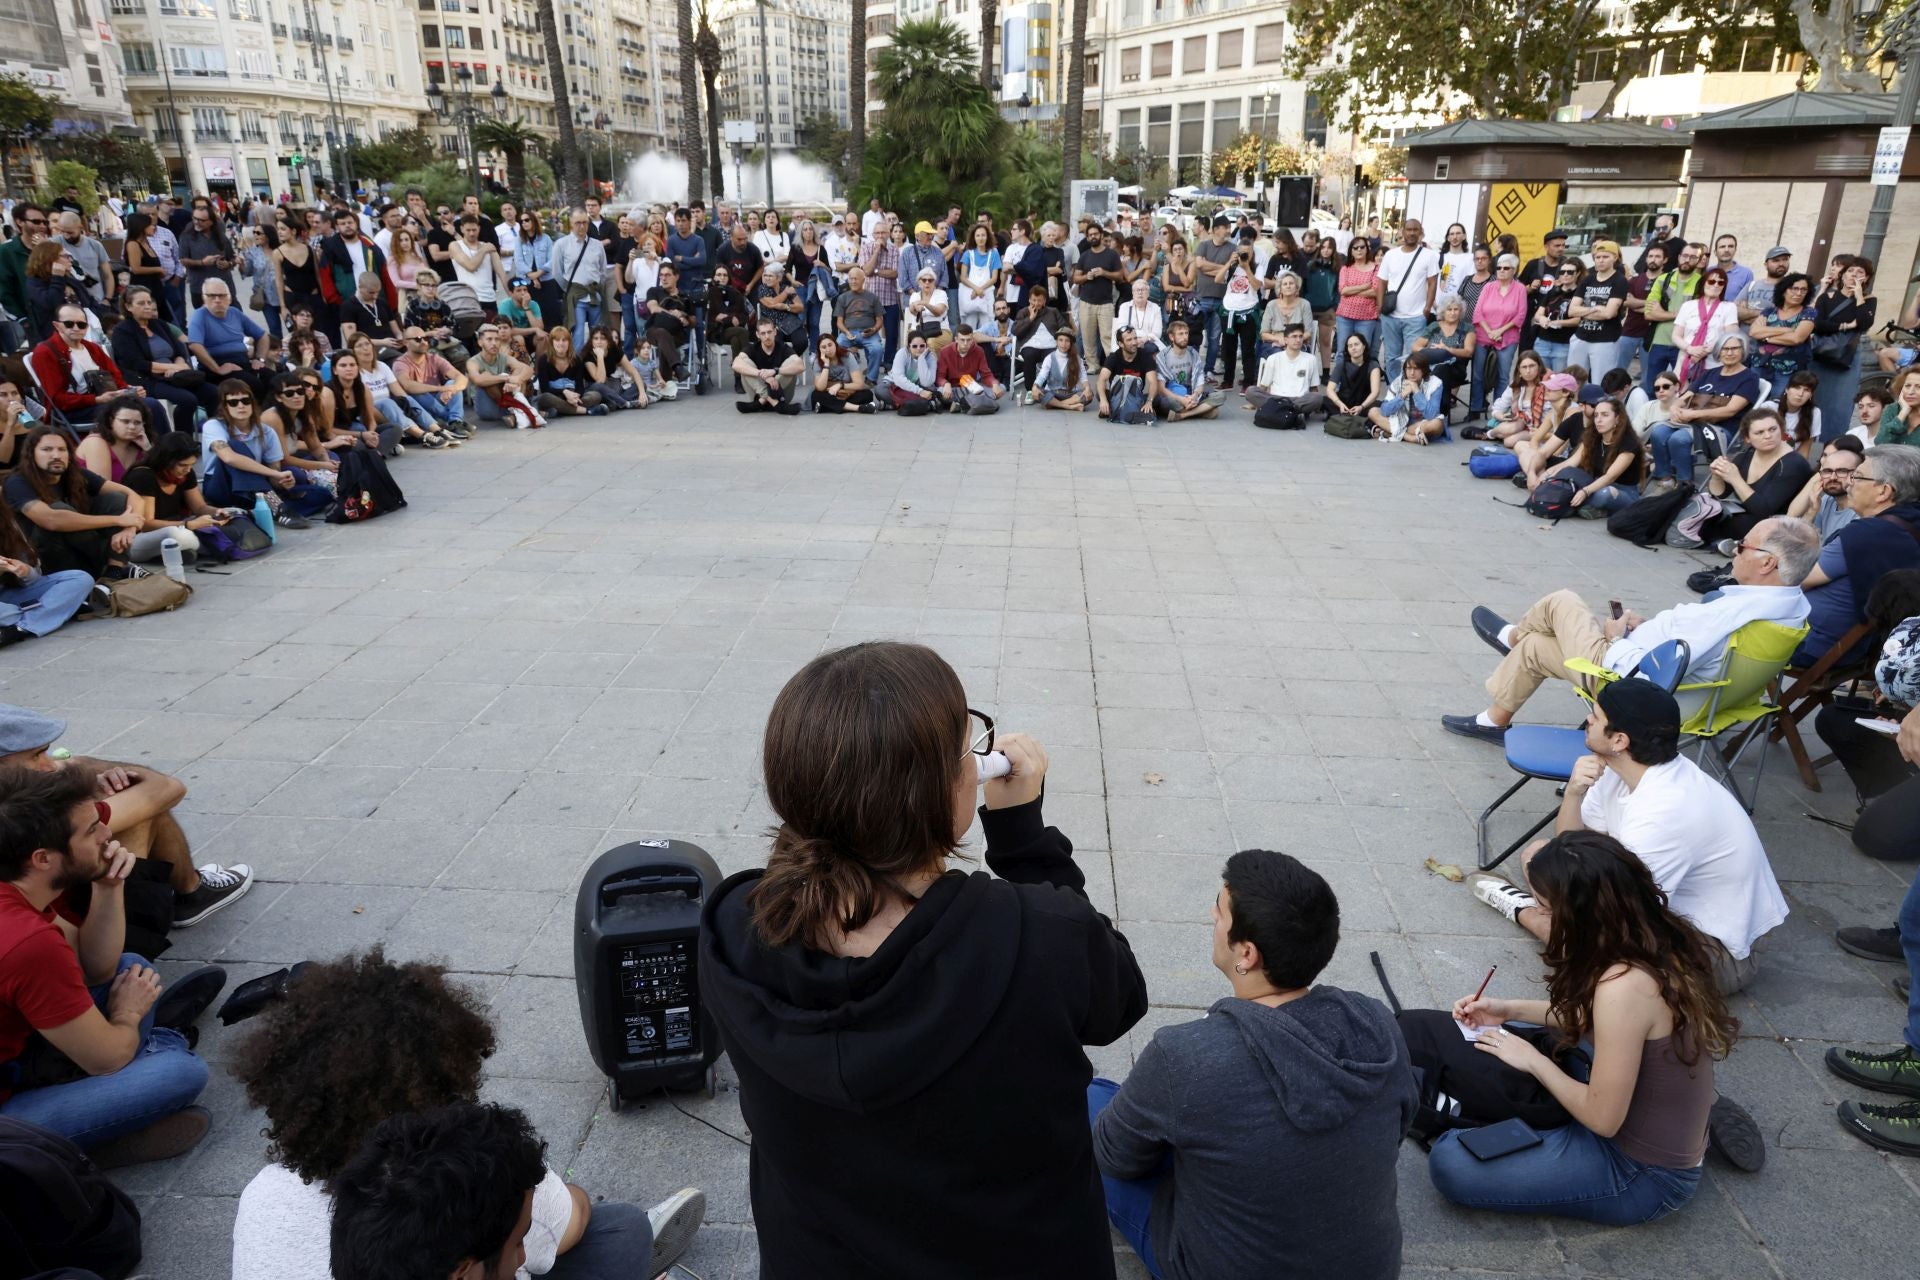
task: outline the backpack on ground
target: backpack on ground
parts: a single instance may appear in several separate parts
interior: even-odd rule
[[[1304,430],[1307,425],[1306,417],[1291,398],[1284,397],[1272,397],[1260,405],[1254,416],[1254,425],[1261,428],[1279,430]]]
[[[1504,479],[1519,473],[1520,465],[1517,455],[1502,447],[1482,445],[1474,448],[1467,461],[1470,474],[1476,478]]]
[[[376,450],[363,444],[357,444],[341,457],[336,484],[337,504],[326,518],[329,523],[362,522],[407,506],[403,492],[394,480],[385,461]]]
[[[1665,531],[1664,538],[1666,545],[1680,549],[1698,549],[1704,545],[1703,527],[1723,512],[1722,504],[1716,497],[1703,492],[1695,492],[1690,494]]]
[[[1357,415],[1341,413],[1336,413],[1328,415],[1323,429],[1326,434],[1343,439],[1369,439],[1371,434],[1369,425],[1365,419]]]
[[[1573,481],[1556,476],[1541,482],[1530,495],[1525,505],[1525,509],[1529,515],[1557,522],[1574,514],[1573,498],[1578,489]]]
[[[1694,493],[1692,484],[1683,483],[1671,491],[1643,498],[1626,507],[1611,513],[1606,521],[1609,534],[1643,546],[1654,546],[1660,544],[1669,526]]]
[[[0,1280],[20,1280],[58,1267],[84,1268],[110,1280],[120,1280],[133,1272],[141,1260],[140,1215],[130,1196],[107,1178],[75,1143],[52,1132],[16,1119],[0,1118]]]

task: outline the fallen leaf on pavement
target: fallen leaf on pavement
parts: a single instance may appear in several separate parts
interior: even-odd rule
[[[1432,857],[1428,857],[1424,862],[1424,866],[1430,873],[1443,878],[1451,882],[1458,883],[1464,880],[1465,874],[1460,867],[1450,864],[1442,864]]]

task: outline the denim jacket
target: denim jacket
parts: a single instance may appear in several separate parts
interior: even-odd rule
[[[1416,392],[1409,396],[1400,393],[1401,382],[1396,381],[1393,388],[1379,406],[1383,416],[1394,417],[1406,411],[1409,421],[1424,421],[1443,417],[1442,406],[1444,399],[1444,385],[1440,379],[1429,375]]]
[[[549,273],[553,243],[551,237],[544,233],[532,240],[522,237],[514,252],[514,271],[518,274],[525,274],[535,271],[541,272],[544,278]]]

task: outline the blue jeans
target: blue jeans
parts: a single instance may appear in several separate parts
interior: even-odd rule
[[[1350,335],[1358,333],[1366,342],[1371,356],[1378,357],[1380,323],[1378,319],[1359,320],[1342,317],[1336,317],[1334,350],[1332,356],[1333,377],[1337,380],[1345,366],[1347,358],[1347,341]]]
[[[1570,344],[1566,342],[1555,342],[1544,340],[1536,340],[1535,349],[1547,369],[1552,372],[1563,371],[1569,362],[1569,354]]]
[[[1647,441],[1652,459],[1654,478],[1673,478],[1690,482],[1693,475],[1693,429],[1689,426],[1662,422],[1654,425],[1649,432]]]
[[[94,583],[91,575],[79,570],[64,570],[49,574],[40,574],[18,587],[0,589],[0,626],[14,626],[36,637],[51,634],[71,618],[86,601]]]
[[[902,305],[897,303],[883,306],[883,334],[885,341],[883,361],[889,369],[899,348],[899,337],[902,314]]]
[[[1623,336],[1616,341],[1613,367],[1631,371],[1632,362],[1645,348],[1645,341],[1643,337]]]
[[[1597,490],[1588,497],[1583,505],[1594,510],[1609,513],[1629,506],[1638,501],[1641,495],[1638,486],[1625,484],[1615,484]]]
[[[847,334],[842,345],[862,350],[865,354],[867,365],[866,376],[869,387],[877,385],[882,369],[885,343],[883,337],[879,335],[868,336],[853,334]]]
[[[1654,396],[1654,382],[1658,375],[1674,368],[1678,357],[1677,345],[1649,345],[1643,362],[1641,383],[1643,391],[1650,398]]]
[[[634,351],[642,336],[634,294],[630,290],[619,295],[622,318],[622,353],[629,359],[633,358]]]
[[[1161,1273],[1154,1255],[1149,1221],[1151,1208],[1159,1182],[1166,1175],[1167,1167],[1164,1163],[1161,1170],[1145,1178],[1123,1179],[1102,1175],[1109,1220],[1133,1248],[1151,1275],[1159,1280]],[[1104,1078],[1095,1078],[1089,1085],[1087,1094],[1089,1122],[1094,1123],[1119,1091],[1120,1085]]]
[[[583,298],[575,303],[572,328],[576,351],[586,351],[589,330],[600,323],[602,312],[601,303],[593,298]]]
[[[631,1203],[594,1203],[584,1235],[574,1247],[558,1257],[547,1275],[554,1280],[624,1280],[643,1275],[651,1255],[653,1241],[652,1230],[644,1209]]]
[[[1409,354],[1412,343],[1428,325],[1424,317],[1403,318],[1397,317],[1383,317],[1380,321],[1380,363],[1390,381],[1400,377],[1405,357]]]
[[[1483,356],[1478,350],[1475,356],[1475,379],[1471,394],[1470,409],[1471,416],[1482,416],[1510,384],[1514,365],[1519,348],[1517,343],[1503,348],[1487,350]]]
[[[464,419],[464,394],[456,395],[450,402],[442,403],[437,393],[426,393],[407,396],[413,407],[435,422],[462,424]]]
[[[0,1115],[32,1123],[64,1136],[86,1149],[145,1128],[193,1103],[209,1081],[208,1066],[188,1049],[184,1036],[175,1030],[154,1028],[152,1010],[140,1021],[140,1045],[130,1063],[115,1072],[17,1093],[0,1106]],[[96,1005],[104,1010],[110,983],[89,987]],[[148,963],[142,957],[131,953],[122,955],[117,971]]]
[[[1205,298],[1189,295],[1191,302],[1188,317],[1190,327],[1197,326],[1201,329],[1204,339],[1204,359],[1203,372],[1211,375],[1218,360],[1223,318],[1220,298]],[[1083,343],[1090,347],[1093,340],[1083,335]]]
[[[1430,1179],[1448,1201],[1470,1208],[1521,1214],[1550,1213],[1606,1225],[1623,1226],[1653,1221],[1677,1211],[1691,1199],[1700,1181],[1700,1168],[1678,1169],[1641,1163],[1622,1153],[1614,1144],[1576,1123],[1540,1132],[1541,1145],[1490,1161],[1479,1160],[1460,1144],[1461,1130],[1449,1130],[1434,1142],[1429,1161]]]

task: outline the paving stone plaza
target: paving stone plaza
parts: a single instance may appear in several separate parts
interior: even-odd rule
[[[439,957],[490,1000],[500,1038],[486,1092],[531,1114],[558,1169],[596,1195],[648,1204],[688,1182],[706,1189],[710,1216],[685,1265],[705,1280],[756,1275],[744,1129],[724,1059],[718,1096],[610,1112],[579,1023],[570,944],[575,886],[597,853],[631,839],[673,835],[701,844],[728,873],[762,862],[770,814],[758,783],[760,730],[777,688],[820,649],[870,638],[916,638],[959,669],[971,703],[1050,750],[1046,816],[1072,838],[1098,908],[1114,914],[1147,975],[1154,1008],[1122,1042],[1088,1051],[1098,1072],[1120,1078],[1155,1027],[1196,1017],[1228,989],[1209,961],[1208,909],[1225,855],[1247,845],[1284,849],[1320,869],[1341,896],[1345,931],[1326,980],[1377,996],[1374,951],[1407,1005],[1450,1003],[1498,963],[1501,995],[1543,995],[1533,942],[1422,863],[1473,864],[1473,816],[1512,779],[1497,749],[1442,733],[1439,714],[1479,710],[1493,655],[1467,625],[1475,601],[1511,615],[1558,586],[1653,613],[1683,598],[1693,555],[1636,549],[1579,520],[1552,529],[1508,506],[1516,490],[1467,477],[1461,444],[1425,450],[1258,431],[1237,408],[1222,420],[1149,430],[1035,409],[964,419],[738,417],[725,397],[711,397],[529,433],[485,432],[463,449],[394,463],[411,506],[371,525],[282,532],[280,549],[225,576],[193,575],[196,597],[179,613],[80,625],[0,654],[0,698],[64,716],[71,749],[176,772],[190,788],[183,818],[201,861],[251,862],[260,881],[237,905],[176,936],[162,975],[217,960],[236,983],[288,963],[382,943],[395,958]],[[1711,1156],[1702,1190],[1680,1215],[1633,1230],[1465,1213],[1442,1203],[1414,1146],[1403,1147],[1400,1188],[1407,1276],[1912,1278],[1920,1214],[1920,1163],[1878,1153],[1842,1133],[1832,1109],[1845,1095],[1819,1062],[1829,1043],[1897,1042],[1896,969],[1841,954],[1829,936],[1837,924],[1890,924],[1913,868],[1872,863],[1809,813],[1849,819],[1854,797],[1836,767],[1810,795],[1776,752],[1756,819],[1794,914],[1760,944],[1762,975],[1734,1004],[1743,1035],[1720,1084],[1757,1116],[1772,1150],[1761,1174],[1738,1174]],[[236,1033],[207,1018],[200,1049],[213,1061],[214,1134],[189,1157],[120,1174],[147,1217],[147,1275],[173,1280],[226,1277],[235,1198],[265,1159],[260,1119],[222,1068]],[[1576,724],[1582,709],[1566,688],[1548,688],[1527,710],[1536,719]],[[1539,785],[1510,805],[1506,839],[1554,802]],[[1121,1276],[1145,1275],[1116,1237]]]

